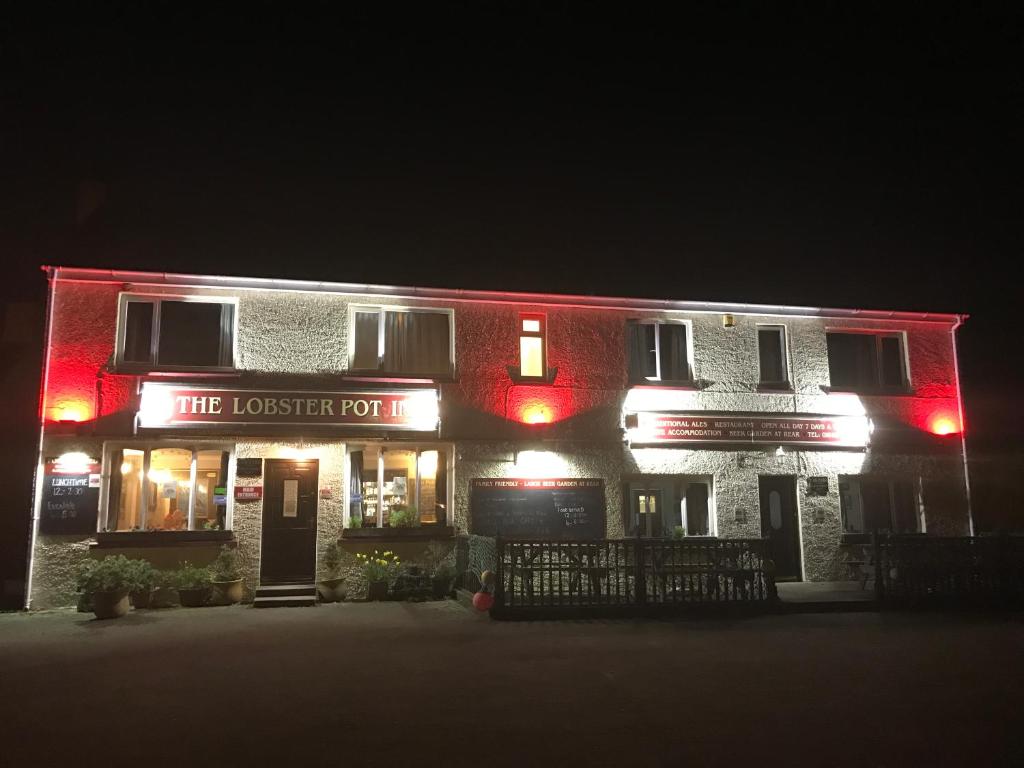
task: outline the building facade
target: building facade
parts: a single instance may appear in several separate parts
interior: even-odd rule
[[[548,539],[672,536],[769,537],[779,579],[831,580],[848,578],[846,548],[873,530],[963,536],[972,531],[954,336],[963,316],[424,289],[48,267],[50,287],[28,589],[30,608],[73,604],[75,567],[82,558],[123,553],[169,568],[183,561],[206,562],[228,541],[243,554],[249,596],[262,584],[312,582],[325,546],[339,538],[351,553],[382,546],[416,555],[431,541],[450,547],[460,533]]]

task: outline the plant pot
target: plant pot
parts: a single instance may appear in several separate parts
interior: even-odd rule
[[[142,589],[140,590],[135,590],[130,593],[130,598],[132,606],[137,609],[145,609],[151,607],[152,597],[152,589]]]
[[[240,577],[239,579],[228,581],[213,581],[211,602],[216,605],[229,605],[241,602],[243,595],[243,581]]]
[[[167,608],[176,606],[178,603],[178,597],[175,590],[170,587],[158,587],[151,593],[150,608]]]
[[[325,579],[317,582],[317,591],[322,602],[328,603],[339,602],[343,601],[347,597],[346,579],[343,577],[332,579]]]
[[[386,581],[378,581],[374,582],[369,582],[367,586],[367,600],[372,601],[382,601],[387,599],[388,593],[388,585]]]
[[[202,587],[191,589],[177,589],[180,602],[183,607],[201,607],[206,603],[211,591],[209,587]]]
[[[92,609],[97,619],[112,619],[124,616],[129,611],[129,593],[127,589],[96,592],[92,593]]]
[[[447,598],[451,593],[453,579],[448,577],[434,577],[432,580],[432,594],[434,599],[439,600]]]

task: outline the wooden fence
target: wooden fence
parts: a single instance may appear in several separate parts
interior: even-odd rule
[[[700,606],[765,606],[776,599],[775,587],[766,556],[766,541],[761,539],[700,539],[686,540],[632,539],[589,541],[517,541],[498,539],[496,543],[496,566],[495,605],[491,613],[497,617],[521,615],[631,613],[684,611]]]

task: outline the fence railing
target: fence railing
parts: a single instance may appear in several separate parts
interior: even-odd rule
[[[880,600],[919,601],[938,598],[991,598],[1017,600],[1024,599],[1024,536],[936,537],[920,535],[876,535],[872,543],[872,560],[875,566],[875,589]]]
[[[526,541],[497,539],[496,548],[495,612],[499,613],[533,609],[634,608],[686,608],[699,605],[754,604],[775,600],[775,586],[768,565],[765,539],[656,540],[632,539],[590,541]]]

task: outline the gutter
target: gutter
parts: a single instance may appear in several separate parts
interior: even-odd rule
[[[961,387],[956,332],[967,319],[968,315],[958,315],[956,321],[951,330],[951,336],[957,397],[958,413],[960,424],[961,447],[969,526],[969,535],[973,537],[975,533],[975,525],[972,504],[966,438],[966,426]]]

